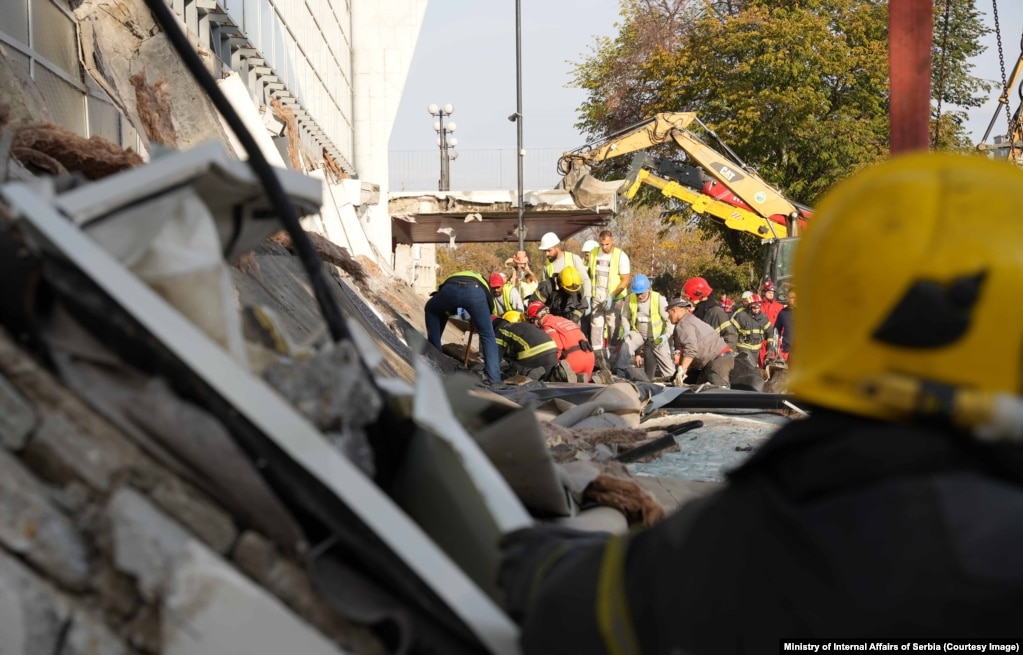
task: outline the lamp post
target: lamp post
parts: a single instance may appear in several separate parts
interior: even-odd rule
[[[448,152],[457,145],[457,138],[447,136],[456,130],[456,123],[450,120],[445,125],[445,117],[450,117],[454,110],[453,105],[449,103],[441,107],[436,104],[430,104],[427,111],[437,118],[433,125],[434,130],[438,133],[437,144],[440,149],[440,177],[438,187],[438,191],[450,191],[450,174],[449,161],[457,158],[457,152]]]
[[[523,145],[522,87],[521,42],[521,0],[516,0],[516,94],[516,111],[510,119],[515,120],[517,124],[517,181],[518,203],[518,223],[519,251],[524,250],[524,243],[525,229],[524,225],[523,184],[523,168],[525,152]]]

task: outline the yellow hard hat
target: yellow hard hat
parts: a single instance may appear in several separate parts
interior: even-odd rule
[[[827,193],[796,249],[793,286],[799,287],[799,311],[793,313],[795,339],[788,387],[795,396],[824,407],[887,420],[907,420],[922,410],[886,402],[871,381],[896,377],[911,381],[916,389],[933,384],[955,393],[1020,395],[1023,383],[1023,309],[1011,299],[1023,296],[1023,235],[1018,218],[1023,207],[1023,172],[1010,164],[973,156],[917,153],[898,157],[859,172]]]
[[[514,310],[509,310],[503,314],[502,318],[509,322],[524,322],[524,316],[522,312]]]
[[[582,287],[582,279],[578,270],[573,266],[566,266],[561,272],[559,276],[560,287],[571,293],[579,291]]]

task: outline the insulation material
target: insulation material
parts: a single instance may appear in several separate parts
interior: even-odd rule
[[[87,179],[94,180],[143,164],[143,160],[137,153],[119,146],[101,137],[95,136],[87,139],[50,123],[36,123],[16,129],[12,146],[12,154],[24,165],[30,169],[35,168],[54,175],[80,171]]]

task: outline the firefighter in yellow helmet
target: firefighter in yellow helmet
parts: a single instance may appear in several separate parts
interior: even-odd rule
[[[1017,640],[1023,599],[1023,310],[1011,299],[1023,297],[1023,170],[976,156],[912,154],[869,168],[837,186],[824,198],[797,249],[794,282],[800,291],[799,336],[789,387],[811,414],[780,429],[712,494],[687,504],[656,527],[619,536],[574,532],[558,527],[535,528],[506,535],[501,579],[510,613],[521,622],[524,653],[777,653],[780,643],[812,638],[842,638],[873,642],[906,637],[923,642]]]
[[[546,279],[541,281],[533,298],[542,302],[549,308],[551,314],[568,318],[579,326],[587,310],[586,300],[583,296],[583,279],[578,269],[573,266],[566,266],[552,279]]]

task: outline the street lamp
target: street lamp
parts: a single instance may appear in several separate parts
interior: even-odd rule
[[[525,234],[524,217],[524,211],[523,168],[525,152],[523,145],[522,67],[521,58],[522,49],[521,44],[521,0],[516,0],[515,6],[516,22],[516,112],[508,118],[517,122],[517,181],[518,203],[518,223],[519,251],[524,250],[524,238]]]
[[[441,107],[436,104],[429,104],[428,112],[439,119],[433,123],[434,130],[438,133],[437,144],[440,149],[440,178],[438,186],[438,191],[450,191],[450,178],[449,161],[457,158],[457,152],[448,152],[457,145],[457,138],[447,136],[456,130],[456,123],[450,121],[445,125],[445,116],[450,117],[454,110],[453,105],[449,103]]]

